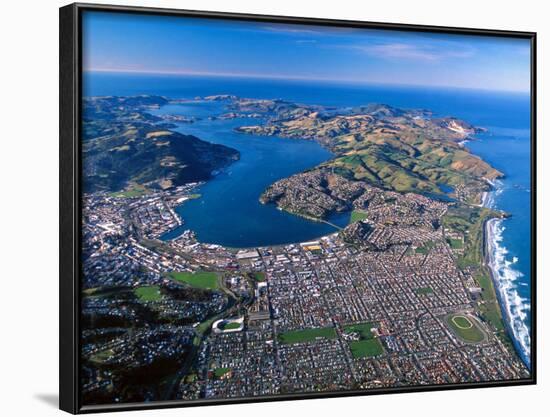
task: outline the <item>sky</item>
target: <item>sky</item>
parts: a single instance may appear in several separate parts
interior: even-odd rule
[[[528,92],[530,87],[530,43],[524,39],[488,37],[397,31],[239,21],[86,11],[83,16],[83,71],[125,72],[313,80],[337,82],[446,87]]]

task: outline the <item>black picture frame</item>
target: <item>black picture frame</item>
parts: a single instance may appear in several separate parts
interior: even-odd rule
[[[200,11],[75,3],[62,7],[59,13],[60,31],[60,115],[59,119],[60,139],[60,170],[59,185],[60,189],[59,270],[59,408],[73,414],[96,412],[151,409],[305,399],[373,395],[412,392],[437,391],[470,388],[495,387],[536,384],[537,379],[536,282],[537,241],[536,216],[536,143],[537,129],[536,108],[537,104],[536,87],[536,33],[511,31],[355,21]],[[80,349],[79,343],[81,254],[81,186],[80,105],[82,97],[82,79],[81,20],[82,12],[87,10],[138,14],[148,14],[259,22],[395,30],[529,39],[531,46],[531,252],[531,291],[532,313],[531,377],[526,379],[502,381],[371,389],[367,390],[293,394],[246,398],[206,400],[179,400],[144,403],[135,403],[83,406],[80,396],[79,381]]]

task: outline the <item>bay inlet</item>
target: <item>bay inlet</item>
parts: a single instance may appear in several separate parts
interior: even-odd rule
[[[185,134],[191,134],[209,142],[222,144],[240,151],[240,160],[218,173],[197,190],[202,197],[185,202],[175,209],[185,223],[162,236],[163,241],[173,239],[189,228],[195,232],[199,241],[237,248],[276,245],[311,240],[337,231],[339,227],[344,227],[349,221],[350,213],[335,214],[324,222],[316,221],[297,216],[278,209],[274,204],[260,204],[259,197],[268,186],[279,180],[312,168],[331,158],[332,154],[314,141],[290,139],[268,136],[256,136],[235,132],[233,128],[251,123],[250,119],[224,119],[214,118],[223,112],[223,104],[204,101],[169,105],[160,108],[156,113],[183,115],[199,118],[195,123],[179,125],[175,130]]]

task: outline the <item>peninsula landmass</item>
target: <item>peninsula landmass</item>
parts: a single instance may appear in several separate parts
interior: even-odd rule
[[[224,110],[209,120],[242,119],[238,133],[315,141],[332,152],[333,157],[316,167],[272,183],[257,199],[287,212],[317,221],[328,221],[333,213],[350,213],[349,225],[312,241],[250,248],[231,248],[199,241],[192,229],[167,242],[159,237],[186,222],[173,209],[191,199],[200,199],[200,185],[239,158],[239,151],[172,130],[181,123],[193,124],[196,118],[175,115],[155,115],[152,109],[185,101],[155,96],[85,98],[84,102],[83,149],[85,192],[83,196],[82,359],[82,390],[85,404],[183,399],[222,399],[268,395],[523,379],[530,374],[511,344],[484,256],[486,221],[506,214],[483,207],[483,194],[491,190],[491,181],[503,175],[463,146],[480,129],[453,117],[436,117],[427,110],[403,110],[379,103],[347,108],[307,105],[281,100],[240,98],[229,94],[194,98],[193,103],[220,102]]]

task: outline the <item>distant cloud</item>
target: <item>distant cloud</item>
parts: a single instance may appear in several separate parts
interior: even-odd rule
[[[302,39],[300,40],[296,40],[295,43],[298,44],[313,44],[317,43],[317,41],[312,39]]]
[[[271,26],[269,25],[261,27],[263,29],[271,32],[275,32],[279,33],[299,35],[306,34],[313,35],[311,34],[322,35],[325,33],[322,31],[296,26],[286,25],[280,24],[276,26]]]
[[[327,37],[344,35],[365,34],[374,32],[370,29],[363,29],[348,27],[341,27],[335,26],[331,27],[327,26],[314,26],[295,24],[297,25],[289,24],[275,24],[271,25],[263,25],[258,28],[264,31],[293,36],[300,36],[305,35],[312,36]]]
[[[474,50],[452,43],[445,44],[444,47],[425,44],[416,44],[393,42],[395,43],[385,43],[370,45],[356,45],[349,47],[351,48],[374,56],[391,59],[403,59],[429,61],[436,62],[448,58],[467,58],[474,55]]]

